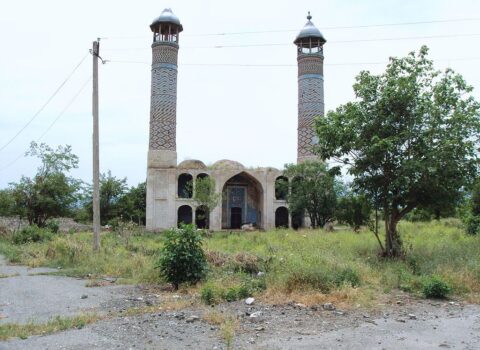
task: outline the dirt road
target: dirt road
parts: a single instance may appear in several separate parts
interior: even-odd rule
[[[480,307],[476,305],[466,305],[460,302],[428,301],[413,298],[400,292],[393,297],[394,302],[378,307],[375,311],[357,310],[325,310],[322,306],[308,307],[293,303],[275,306],[258,303],[249,306],[242,301],[210,307],[194,307],[173,311],[162,311],[134,316],[114,316],[85,327],[44,336],[32,336],[27,339],[12,339],[0,343],[0,350],[23,349],[226,349],[224,332],[221,327],[207,322],[213,313],[232,316],[238,320],[233,341],[233,349],[446,349],[480,349]],[[60,276],[38,275],[38,273],[53,271],[48,269],[29,269],[18,266],[8,266],[2,258],[0,262],[0,274],[11,276],[0,278],[0,323],[24,323],[30,320],[43,321],[58,315],[70,316],[87,311],[118,314],[133,306],[160,305],[169,293],[154,294],[137,287],[114,286],[90,288],[85,287],[86,281]]]

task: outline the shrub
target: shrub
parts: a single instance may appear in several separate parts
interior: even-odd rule
[[[182,225],[179,229],[175,228],[170,230],[165,233],[165,242],[161,252],[157,267],[159,268],[162,275],[168,282],[172,283],[176,290],[180,284],[186,282],[195,283],[201,280],[205,275],[207,267],[207,262],[206,257],[202,248],[202,236],[196,229],[194,225]]]
[[[441,299],[446,297],[451,291],[451,289],[447,283],[437,276],[433,276],[424,282],[423,287],[423,293],[426,298],[437,298]]]
[[[225,300],[229,302],[232,302],[237,300],[240,299],[238,291],[236,288],[229,288],[225,294]]]
[[[201,292],[201,299],[205,304],[210,305],[214,305],[220,302],[225,296],[226,298],[225,293],[223,289],[219,288],[214,285],[210,283],[208,283],[202,287]]]
[[[480,228],[480,216],[474,215],[469,215],[466,219],[466,229],[467,233],[471,235],[475,235],[479,232]]]
[[[58,233],[60,227],[59,226],[59,222],[56,220],[51,220],[49,221],[48,221],[45,227],[53,233]]]
[[[34,242],[41,242],[51,240],[53,237],[53,233],[47,229],[43,228],[39,228],[38,226],[32,225],[33,226],[28,226],[17,232],[13,236],[13,244],[24,244]]]
[[[334,283],[336,286],[347,285],[354,287],[358,286],[360,283],[360,279],[357,272],[353,269],[349,267],[342,269],[336,273],[334,279]]]

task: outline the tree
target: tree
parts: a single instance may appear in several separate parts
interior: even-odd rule
[[[302,215],[306,213],[310,219],[312,228],[323,227],[326,223],[334,218],[337,196],[335,190],[335,175],[338,175],[338,168],[333,168],[328,170],[326,165],[322,162],[318,161],[305,161],[299,164],[287,164],[285,168],[284,175],[291,180],[283,183],[289,187],[288,191],[284,191],[287,195],[287,201],[292,215]]]
[[[163,247],[161,249],[157,267],[159,268],[162,275],[168,282],[172,283],[175,289],[178,289],[179,285],[186,282],[195,283],[199,281],[205,276],[207,268],[207,262],[205,254],[202,248],[203,240],[202,235],[196,230],[194,225],[183,225],[179,228],[174,228],[165,232],[165,239]]]
[[[119,179],[112,175],[110,170],[106,173],[102,173],[100,176],[100,217],[102,225],[108,224],[108,221],[121,215],[120,201],[127,191],[127,178]],[[87,189],[88,193],[85,197],[85,207],[88,212],[91,220],[93,218],[92,197],[92,187],[90,184]]]
[[[29,150],[25,155],[40,158],[41,165],[37,170],[36,175],[32,178],[23,176],[19,182],[10,184],[10,191],[15,202],[14,207],[14,213],[26,218],[30,224],[35,224],[40,227],[44,227],[48,219],[55,217],[68,216],[71,212],[76,201],[76,194],[80,182],[66,175],[70,170],[78,167],[78,157],[72,153],[71,146],[58,146],[55,150],[45,144],[39,144],[32,142]]]
[[[136,186],[132,186],[118,201],[118,211],[123,218],[126,219],[137,222],[140,225],[145,225],[146,217],[146,182],[142,182]]]
[[[207,175],[203,177],[197,177],[195,181],[195,187],[193,195],[193,199],[198,208],[202,208],[205,216],[205,218],[199,218],[201,219],[205,219],[206,227],[209,227],[208,218],[209,218],[209,214],[220,202],[222,195],[221,193],[215,192],[215,180]]]
[[[340,106],[323,118],[317,118],[316,123],[319,140],[317,152],[324,159],[333,159],[347,166],[354,177],[354,185],[379,202],[384,217],[386,234],[384,254],[390,258],[403,254],[401,239],[397,229],[398,221],[415,208],[429,208],[457,200],[461,195],[462,187],[468,185],[476,175],[478,162],[476,147],[480,130],[479,115],[480,105],[471,95],[472,89],[461,76],[448,69],[442,73],[434,69],[432,61],[427,59],[428,48],[423,46],[417,55],[413,52],[404,58],[391,58],[385,72],[379,76],[363,70],[357,77],[353,88],[358,100]]]
[[[347,194],[339,198],[335,215],[336,219],[340,222],[346,223],[354,229],[354,231],[358,231],[360,228],[360,226],[368,224],[370,220],[371,206],[367,199],[364,195],[357,195],[353,193],[347,193]]]
[[[10,189],[2,189],[4,190],[0,190],[0,216],[10,216],[15,214],[15,202],[12,195],[12,190]]]
[[[474,184],[472,189],[471,196],[468,201],[466,205],[466,212],[463,216],[463,220],[466,225],[466,230],[468,234],[476,235],[480,230],[480,179],[477,179]]]

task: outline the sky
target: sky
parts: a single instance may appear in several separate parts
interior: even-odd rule
[[[0,7],[0,39],[3,45],[0,60],[0,189],[23,176],[33,176],[38,165],[38,160],[23,156],[31,141],[44,142],[53,147],[68,144],[80,159],[79,168],[72,171],[72,176],[91,182],[92,146],[91,84],[92,58],[88,53],[93,41],[100,36],[100,56],[108,62],[100,67],[100,169],[120,178],[127,177],[130,186],[146,180],[150,94],[151,31],[148,25],[168,6],[180,19],[184,28],[180,38],[177,113],[177,162],[187,159],[199,159],[209,165],[220,159],[233,159],[247,166],[271,166],[279,168],[296,161],[297,85],[296,50],[292,42],[305,23],[307,11],[311,11],[314,23],[327,39],[324,49],[325,103],[327,112],[355,98],[351,87],[356,76],[362,69],[381,74],[390,56],[404,56],[426,44],[437,69],[454,68],[474,87],[474,95],[480,100],[480,1],[472,0],[354,0],[198,1],[171,0],[167,1],[109,1],[32,0],[16,1],[2,0]],[[65,80],[68,80],[43,109],[44,105]]]

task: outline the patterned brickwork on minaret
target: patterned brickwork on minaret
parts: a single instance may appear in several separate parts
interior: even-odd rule
[[[314,54],[299,54],[297,59],[298,63],[298,119],[297,142],[297,158],[298,162],[316,157],[313,151],[314,146],[318,141],[316,134],[314,122],[315,117],[324,115],[324,104],[323,57],[320,53]]]
[[[177,68],[178,46],[176,43],[168,42],[154,42],[152,46],[151,96],[150,123],[149,150],[163,150],[176,151],[176,114],[177,92]]]
[[[324,37],[311,21],[312,17],[309,12],[307,18],[307,22],[295,39],[294,43],[297,47],[298,77],[298,118],[297,141],[297,163],[311,159],[317,159],[315,152],[315,145],[319,143],[315,128],[315,118],[320,117],[324,115],[324,103],[323,46],[326,42]]]

